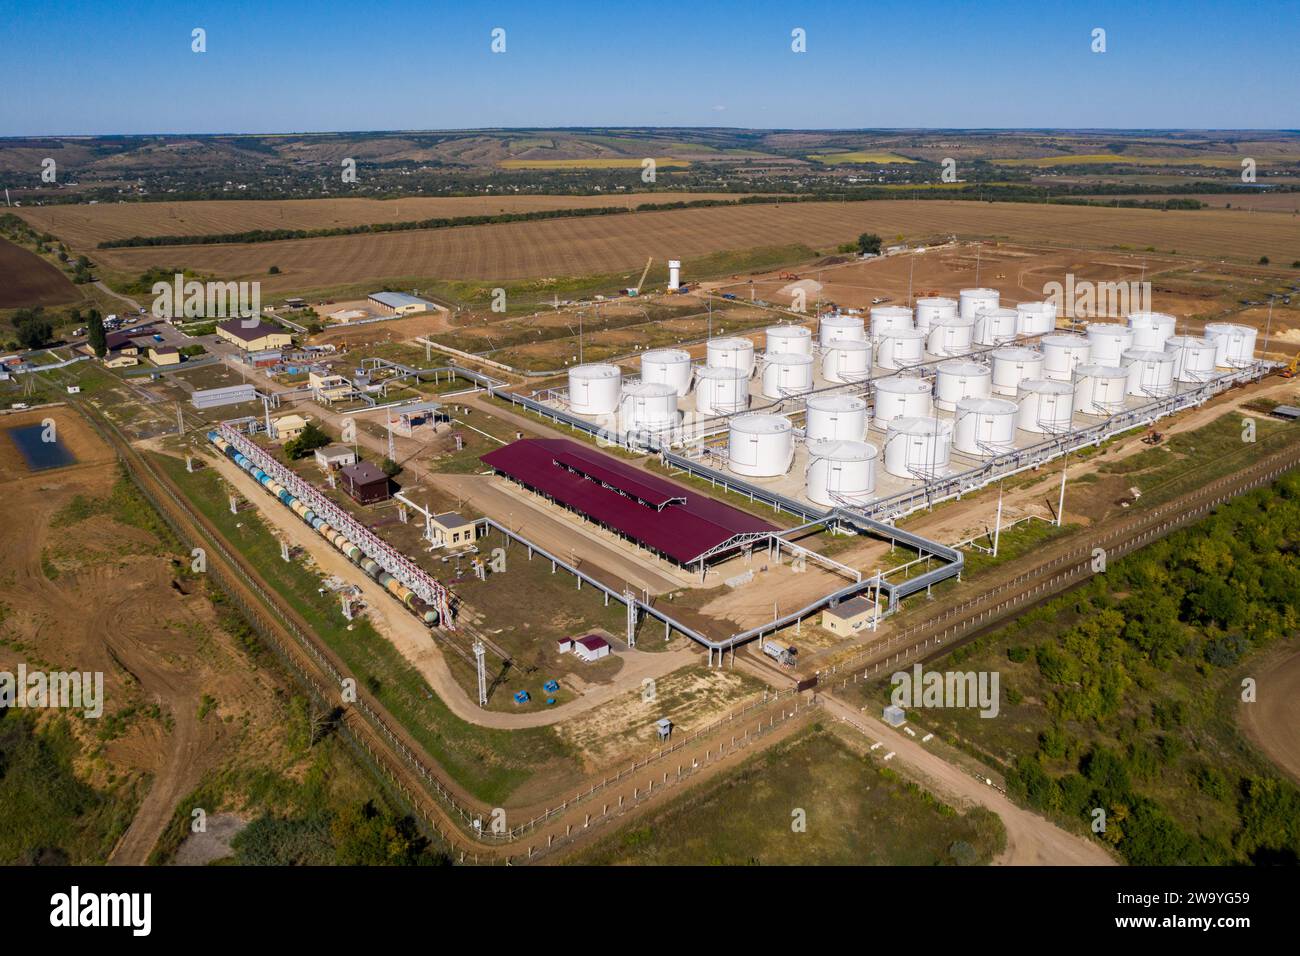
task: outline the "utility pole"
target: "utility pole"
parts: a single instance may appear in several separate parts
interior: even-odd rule
[[[487,704],[486,675],[485,664],[485,647],[481,640],[475,640],[472,647],[477,667],[477,682],[479,706],[485,708]]]
[[[635,648],[636,644],[637,609],[636,596],[631,589],[627,588],[623,594],[627,609],[627,629],[626,640],[629,648]]]
[[[1058,501],[1057,518],[1056,524],[1059,528],[1063,523],[1063,508],[1066,479],[1068,468],[1068,453],[1063,459],[1063,464],[1060,489]]]
[[[913,276],[915,261],[915,253],[909,259],[909,272],[908,295],[908,306],[912,306],[913,288]]]
[[[992,553],[993,557],[997,556],[999,547],[1000,531],[1000,524],[1002,516],[1003,506],[1003,485],[1000,481],[999,486],[999,494],[995,524],[995,528]]]
[[[1269,293],[1269,302],[1263,350],[1263,354],[1265,358],[1267,357],[1271,332],[1271,323],[1273,311],[1273,305],[1275,297],[1273,293]]]

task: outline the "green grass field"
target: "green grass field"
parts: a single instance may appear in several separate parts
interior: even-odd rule
[[[1005,832],[994,814],[979,808],[961,814],[869,757],[857,753],[833,733],[817,727],[750,759],[734,772],[696,792],[678,798],[645,823],[611,835],[571,861],[583,865],[635,864],[646,865],[891,865],[920,866],[985,864],[1005,846]],[[800,817],[806,822],[802,832],[797,829]]]

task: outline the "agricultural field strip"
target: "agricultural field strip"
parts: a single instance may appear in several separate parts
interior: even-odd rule
[[[437,275],[444,279],[516,279],[612,273],[642,265],[649,256],[689,257],[780,242],[819,246],[846,241],[868,227],[886,235],[925,237],[954,233],[971,237],[1007,236],[1048,245],[1111,248],[1117,245],[1219,257],[1229,250],[1234,258],[1249,262],[1267,254],[1279,261],[1300,260],[1300,230],[1282,216],[1245,219],[1229,209],[1170,213],[1152,210],[986,203],[940,200],[917,202],[887,200],[868,203],[814,203],[747,206],[645,213],[638,215],[462,227],[455,229],[284,241],[267,245],[184,246],[102,250],[97,257],[107,267],[134,275],[163,263],[225,278],[262,276],[264,289],[310,289],[375,279]],[[272,258],[282,274],[265,276]]]
[[[20,209],[17,213],[34,227],[59,236],[79,252],[95,249],[100,242],[150,236],[190,236],[237,233],[255,230],[303,230],[358,227],[371,224],[412,222],[430,219],[605,207],[632,207],[648,203],[708,200],[737,200],[746,193],[720,193],[645,192],[608,195],[553,195],[482,197],[413,197],[394,200],[362,199],[231,200],[141,202],[113,204],[32,206]]]

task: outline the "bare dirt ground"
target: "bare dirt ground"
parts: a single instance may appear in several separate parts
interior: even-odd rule
[[[1295,782],[1300,783],[1300,653],[1293,640],[1289,646],[1276,649],[1262,662],[1263,668],[1257,675],[1257,700],[1253,703],[1239,703],[1238,718],[1245,733],[1273,762],[1278,768]]]
[[[675,734],[685,734],[708,725],[743,704],[762,695],[763,687],[734,670],[716,669],[693,669],[667,675],[656,680],[653,695],[644,694],[639,681],[635,691],[618,695],[600,707],[578,716],[556,728],[560,735],[582,754],[588,767],[610,766],[623,751],[652,747],[656,738],[655,721],[671,709]]]
[[[0,308],[11,308],[60,305],[77,301],[81,294],[60,270],[32,252],[4,239],[0,239]]]
[[[309,338],[312,344],[332,344],[341,350],[348,350],[379,344],[408,341],[415,338],[451,329],[448,313],[443,309],[406,318],[397,318],[365,325],[332,327]],[[339,306],[329,306],[328,310],[335,310]]]
[[[180,801],[207,772],[246,745],[264,753],[275,749],[268,741],[279,722],[271,679],[253,667],[218,625],[211,604],[190,584],[178,583],[170,561],[151,532],[116,520],[110,511],[54,528],[50,520],[79,496],[86,500],[107,498],[118,476],[114,457],[74,411],[56,407],[0,417],[0,428],[54,418],[59,437],[77,457],[77,465],[29,474],[8,451],[0,457],[0,474],[6,482],[7,515],[0,552],[0,598],[7,610],[0,661],[104,673],[105,717],[118,715],[124,724],[105,738],[106,724],[91,720],[77,726],[91,750],[102,740],[105,756],[88,760],[77,769],[98,786],[109,785],[113,777],[151,775],[153,781],[132,823],[111,855],[110,863],[144,864]],[[197,714],[205,692],[216,702],[203,720]],[[140,713],[153,705],[159,709],[157,718]]]
[[[249,821],[238,814],[222,813],[211,815],[206,819],[206,831],[190,834],[181,845],[170,864],[179,866],[204,866],[233,854],[231,842],[243,829]]]

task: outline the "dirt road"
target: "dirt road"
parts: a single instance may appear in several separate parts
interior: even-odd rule
[[[946,799],[956,801],[958,805],[980,805],[997,814],[1004,824],[1007,835],[1007,848],[995,862],[999,865],[1115,865],[1115,861],[1098,845],[1069,833],[1043,818],[1018,806],[995,788],[978,780],[944,760],[917,741],[896,731],[877,719],[857,710],[830,695],[822,695],[821,699],[828,713],[851,724],[873,741],[883,742],[877,753],[893,751],[899,763],[920,775],[928,785]]]
[[[1238,704],[1238,718],[1244,733],[1288,776],[1300,784],[1300,649],[1292,640],[1289,647],[1269,657],[1257,678],[1257,700],[1253,703]]]

